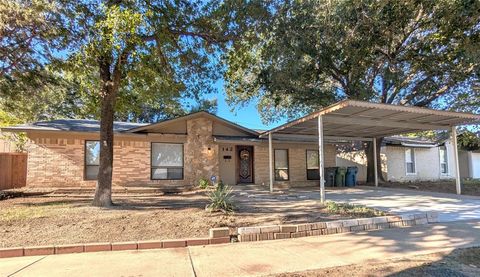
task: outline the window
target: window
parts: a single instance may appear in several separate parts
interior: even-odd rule
[[[439,147],[440,159],[440,166],[441,174],[448,174],[448,163],[447,154],[447,150],[445,145]]]
[[[406,148],[405,151],[406,169],[406,173],[409,174],[416,174],[415,154],[415,152],[414,148]]]
[[[84,175],[84,179],[87,180],[97,180],[98,173],[99,171],[99,165],[100,145],[99,141],[85,141],[85,158]]]
[[[320,179],[319,172],[319,151],[317,150],[306,150],[306,156],[307,176],[307,180],[318,180]]]
[[[151,148],[151,179],[156,180],[179,180],[183,179],[183,144],[156,143],[152,143]]]
[[[282,181],[289,180],[289,171],[288,154],[288,150],[284,149],[275,149],[274,154],[274,160],[275,176],[275,180],[277,180]]]

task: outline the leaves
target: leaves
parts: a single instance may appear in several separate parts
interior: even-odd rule
[[[344,98],[404,105],[424,106],[436,108],[475,111],[480,112],[478,104],[480,93],[475,87],[479,79],[480,1],[448,1],[412,0],[399,2],[390,0],[334,1],[311,0],[307,1],[293,1],[286,1],[277,8],[272,21],[264,27],[255,39],[246,41],[228,54],[227,59],[230,66],[225,75],[229,103],[236,105],[259,99],[258,106],[264,121],[273,121],[284,116],[295,117]]]

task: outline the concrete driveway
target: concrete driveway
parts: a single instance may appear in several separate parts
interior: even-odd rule
[[[326,199],[338,202],[345,202],[363,205],[387,211],[398,214],[402,214],[416,212],[438,212],[440,222],[447,222],[465,220],[480,219],[480,197],[410,190],[360,186],[353,188],[327,188],[326,193]],[[236,187],[243,195],[249,197],[244,201],[259,201],[263,203],[266,201],[276,201],[278,206],[283,202],[288,203],[295,202],[310,201],[319,199],[319,191],[316,189],[298,188],[285,191],[277,191],[273,194],[271,194],[263,188],[256,186],[240,188]]]
[[[480,219],[480,197],[469,196],[430,192],[399,189],[364,187],[358,187],[354,189],[339,189],[327,190],[327,200],[346,202],[364,205],[399,214],[430,211],[438,212],[440,222],[447,222],[463,220]],[[310,196],[313,193],[309,192]]]

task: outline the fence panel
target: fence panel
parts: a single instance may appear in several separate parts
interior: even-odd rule
[[[28,157],[27,153],[0,153],[0,190],[18,188],[26,186],[27,162]]]

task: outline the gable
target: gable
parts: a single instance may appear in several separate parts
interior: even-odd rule
[[[135,133],[153,133],[176,134],[187,134],[187,121],[197,118],[205,118],[211,120],[213,123],[213,135],[240,136],[258,136],[257,132],[244,127],[219,117],[206,112],[199,112],[153,124],[129,130],[126,132]]]
[[[226,136],[252,136],[252,134],[240,129],[234,127],[230,125],[226,124],[222,122],[214,121],[213,124],[213,135]]]

